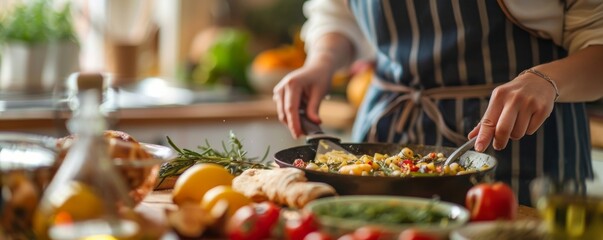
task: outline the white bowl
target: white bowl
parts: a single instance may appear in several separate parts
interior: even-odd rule
[[[521,220],[519,221],[493,221],[472,223],[451,232],[450,236],[450,240],[502,240],[533,239],[545,239],[545,232],[544,227],[540,221],[534,220]]]

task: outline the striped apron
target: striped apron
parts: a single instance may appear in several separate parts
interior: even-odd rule
[[[475,0],[471,1],[449,0],[349,0],[349,5],[362,30],[377,51],[377,60],[375,77],[359,110],[352,136],[354,141],[390,142],[444,146],[456,146],[466,139],[467,135],[480,120],[486,110],[491,92],[495,87],[512,79],[522,70],[566,56],[567,52],[549,40],[537,38],[509,22],[495,0]],[[530,205],[529,182],[537,176],[549,175],[564,178],[593,178],[588,122],[584,103],[556,103],[551,115],[534,135],[526,136],[518,141],[511,141],[503,151],[495,151],[491,148],[486,151],[500,161],[496,171],[496,178],[510,184],[518,196],[521,204]]]

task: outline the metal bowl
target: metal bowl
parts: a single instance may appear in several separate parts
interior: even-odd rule
[[[459,159],[459,164],[479,169],[487,165],[487,168],[473,173],[451,176],[405,177],[356,176],[352,175],[346,175],[303,169],[309,181],[322,182],[329,184],[334,187],[338,194],[343,195],[388,195],[409,196],[427,198],[437,197],[444,201],[460,204],[464,204],[466,192],[474,185],[488,178],[493,178],[497,162],[493,156],[473,151],[468,151]],[[393,155],[398,153],[403,147],[409,147],[416,153],[425,155],[430,152],[441,152],[448,156],[456,149],[447,147],[401,145],[395,144],[372,143],[350,144],[345,142],[342,147],[354,154],[359,155],[365,154],[370,155],[377,153]],[[294,167],[293,162],[297,159],[301,159],[307,162],[314,159],[316,152],[314,145],[303,145],[282,150],[274,154],[275,162],[281,167]]]

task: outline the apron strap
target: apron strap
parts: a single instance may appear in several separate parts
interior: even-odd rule
[[[368,137],[369,142],[375,142],[377,138],[377,125],[380,119],[389,114],[399,107],[403,108],[399,119],[394,123],[396,132],[398,133],[402,132],[405,125],[410,119],[411,126],[409,128],[413,128],[421,111],[425,112],[428,117],[433,120],[441,134],[451,141],[459,145],[466,141],[466,137],[450,129],[446,124],[443,116],[434,100],[447,99],[459,99],[489,97],[494,89],[501,84],[441,87],[422,90],[385,81],[375,76],[371,84],[384,91],[399,93],[400,95],[390,102],[382,112],[373,120]]]

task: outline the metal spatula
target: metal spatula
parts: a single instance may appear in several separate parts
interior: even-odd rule
[[[446,166],[456,161],[465,153],[469,150],[472,149],[476,141],[477,137],[474,137],[459,147],[451,154],[448,157],[444,163],[443,166]]]
[[[300,120],[302,129],[306,135],[306,142],[315,146],[316,146],[316,153],[315,160],[321,155],[334,150],[337,151],[341,151],[346,154],[354,155],[340,145],[341,140],[339,138],[335,137],[325,134],[319,125],[315,123],[308,119],[304,109],[300,109]]]

